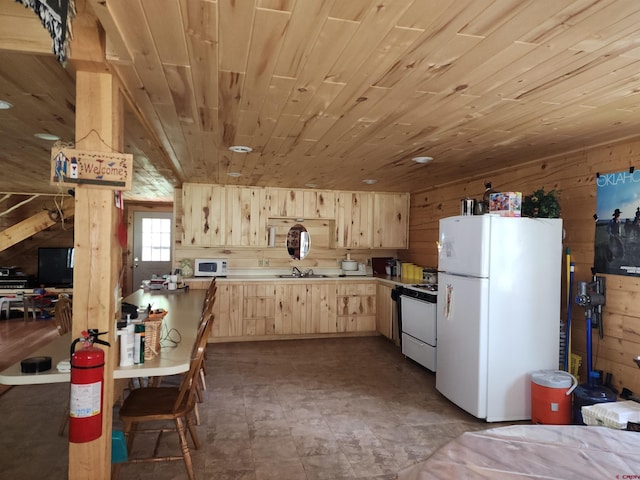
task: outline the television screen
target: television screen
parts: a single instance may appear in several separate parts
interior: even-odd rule
[[[74,249],[70,247],[52,248],[54,247],[42,247],[38,249],[38,284],[47,287],[71,287],[73,283],[73,273]]]

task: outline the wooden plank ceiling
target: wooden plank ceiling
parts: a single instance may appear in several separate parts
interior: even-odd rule
[[[78,0],[78,18],[95,15],[105,31],[108,67],[119,77],[130,103],[125,150],[135,155],[134,188],[125,198],[137,200],[170,200],[172,188],[186,182],[295,187],[313,184],[324,189],[395,191],[415,192],[462,177],[483,177],[488,171],[640,134],[640,2],[629,0],[103,0]],[[73,141],[74,103],[73,72],[60,67],[50,55],[23,53],[13,35],[0,33],[0,99],[14,103],[14,109],[0,111],[1,159],[5,174],[0,179],[0,191],[51,191],[48,178],[50,144],[34,138],[35,130],[58,134],[66,141]],[[234,144],[252,147],[252,153],[232,153],[228,148]],[[411,161],[416,155],[435,158],[424,166]],[[0,24],[14,12],[14,8],[0,8]],[[372,187],[361,183],[365,179],[378,180]]]

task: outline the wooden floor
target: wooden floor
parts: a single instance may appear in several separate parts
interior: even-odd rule
[[[58,335],[55,325],[53,320],[31,320],[25,321],[21,316],[20,318],[0,319],[0,371],[21,360],[28,357],[30,353],[49,342]],[[11,387],[0,384],[0,396],[4,393]]]

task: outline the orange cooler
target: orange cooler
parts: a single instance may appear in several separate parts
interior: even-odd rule
[[[558,370],[542,370],[531,373],[531,409],[532,423],[538,424],[559,425],[567,425],[571,423],[572,405],[572,393],[578,383],[576,378],[567,372]]]

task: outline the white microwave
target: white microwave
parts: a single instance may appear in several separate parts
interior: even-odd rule
[[[223,259],[200,259],[196,258],[194,261],[194,275],[197,277],[210,277],[227,276],[227,260]]]

